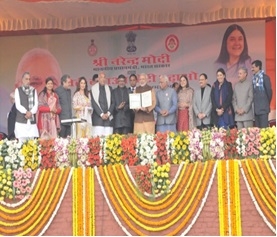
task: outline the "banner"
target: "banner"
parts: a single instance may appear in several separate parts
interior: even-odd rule
[[[227,79],[234,84],[237,80],[237,68],[242,65],[248,68],[249,79],[252,79],[251,61],[257,59],[262,60],[265,71],[265,21],[261,21],[241,22],[237,23],[243,31],[234,36],[230,42],[224,39],[230,26],[236,23],[228,23],[177,27],[142,30],[63,34],[22,36],[0,37],[0,70],[1,74],[0,101],[1,110],[0,115],[1,126],[0,131],[7,132],[7,115],[12,105],[9,101],[9,95],[16,87],[20,85],[23,72],[27,71],[31,72],[31,84],[36,87],[39,93],[44,87],[46,78],[50,76],[54,78],[56,88],[60,83],[60,79],[63,74],[69,74],[72,79],[72,93],[76,88],[76,83],[79,77],[85,76],[91,85],[93,74],[104,71],[109,83],[113,88],[117,84],[116,79],[121,73],[128,77],[133,73],[138,75],[142,73],[148,74],[151,85],[158,88],[159,75],[166,74],[172,83],[178,80],[181,74],[186,74],[189,80],[190,86],[195,89],[199,87],[198,82],[200,73],[207,73],[210,85],[216,80],[216,70],[221,66],[227,71]],[[233,56],[245,54],[245,51],[249,57],[239,64],[232,64],[232,61],[225,60],[216,63],[217,59],[227,57],[231,59]]]

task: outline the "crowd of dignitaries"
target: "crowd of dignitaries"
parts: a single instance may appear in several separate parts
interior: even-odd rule
[[[262,69],[262,64],[260,60],[252,61],[252,82],[247,77],[249,72],[245,67],[238,68],[238,81],[234,86],[227,80],[225,70],[220,67],[216,73],[216,79],[211,86],[208,82],[208,76],[203,72],[199,77],[199,89],[193,90],[189,85],[189,81],[186,75],[181,75],[178,82],[171,86],[167,75],[159,75],[159,87],[156,91],[148,82],[148,74],[142,73],[137,77],[134,73],[128,77],[122,74],[117,77],[117,86],[113,89],[109,86],[104,71],[94,75],[92,79],[94,84],[89,88],[87,78],[79,77],[75,92],[71,93],[71,77],[66,74],[61,77],[61,85],[54,91],[54,83],[51,77],[46,78],[44,89],[39,94],[30,84],[30,72],[25,72],[22,77],[22,86],[15,89],[14,96],[15,102],[8,117],[15,119],[14,128],[9,118],[8,134],[10,139],[14,137],[22,141],[31,138],[41,137],[46,139],[51,138],[72,136],[72,118],[78,118],[76,133],[77,138],[115,134],[150,133],[172,131],[188,131],[195,127],[205,129],[214,126],[229,129],[236,127],[240,129],[254,126],[262,128],[268,127],[268,117],[270,110],[270,103],[272,96],[272,91],[270,79]],[[130,100],[132,92],[142,97],[147,95],[146,105],[133,107],[137,101]]]

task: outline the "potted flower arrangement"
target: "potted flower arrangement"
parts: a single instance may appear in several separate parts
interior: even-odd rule
[[[276,127],[274,126],[272,127],[266,128],[262,128],[260,131],[260,146],[259,150],[261,155],[261,158],[276,158]]]
[[[174,164],[179,164],[183,161],[188,160],[190,159],[189,142],[190,144],[188,133],[184,131],[182,132],[177,133],[171,132],[169,134],[170,145],[171,155],[171,162]]]
[[[168,162],[165,164],[159,165],[157,164],[159,163],[155,162],[151,165],[151,169],[150,171],[151,175],[152,191],[153,195],[156,195],[160,193],[163,194],[169,193],[170,192],[169,188],[170,182],[169,177],[170,167],[170,163]]]
[[[139,191],[143,193],[145,192],[150,194],[151,192],[152,194],[152,185],[151,180],[150,165],[148,164],[146,165],[137,165],[136,168],[135,174],[135,178],[138,188]]]

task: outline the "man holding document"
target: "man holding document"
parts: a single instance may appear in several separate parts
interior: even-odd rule
[[[136,134],[141,133],[145,133],[154,134],[155,132],[155,122],[153,110],[155,108],[156,104],[156,98],[154,88],[147,84],[148,82],[148,78],[146,74],[142,73],[139,77],[139,85],[136,89],[136,93],[129,94],[129,97],[130,109],[134,109],[135,113],[134,126],[134,133]]]

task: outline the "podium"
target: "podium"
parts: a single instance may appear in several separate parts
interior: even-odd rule
[[[69,119],[65,119],[61,120],[61,124],[71,123],[71,137],[76,139],[77,135],[76,132],[77,134],[76,127],[76,123],[79,123],[86,122],[86,120],[81,118],[73,118]]]

